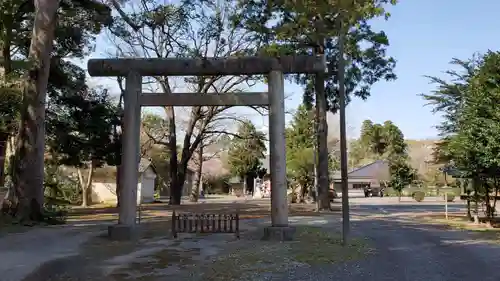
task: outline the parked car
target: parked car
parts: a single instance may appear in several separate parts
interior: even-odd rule
[[[373,188],[369,186],[364,188],[364,193],[365,197],[373,197],[377,196],[379,197],[383,197],[383,188],[381,188],[377,187]]]
[[[364,196],[366,197],[370,197],[374,194],[372,194],[372,190],[370,186],[366,187],[364,189]]]

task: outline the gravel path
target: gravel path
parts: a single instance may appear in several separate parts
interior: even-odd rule
[[[383,213],[387,217],[376,220],[368,217],[375,214],[354,208],[352,212],[357,214],[352,223],[352,235],[369,238],[371,246],[376,249],[375,253],[362,260],[310,268],[299,267],[283,275],[264,276],[255,281],[273,280],[280,281],[313,281],[339,280],[346,281],[462,281],[475,279],[483,281],[500,281],[500,272],[497,268],[497,263],[500,259],[500,246],[476,240],[478,236],[471,232],[447,230],[436,226],[417,224],[402,221]],[[96,235],[96,230],[85,232],[73,227],[65,229],[50,228],[34,230],[23,234],[11,235],[0,238],[0,281],[19,281],[38,265],[50,260],[75,255],[78,247],[90,237]],[[322,218],[294,218],[294,224],[304,224],[321,225],[334,231],[340,230],[340,223],[337,216],[326,216]],[[79,265],[73,261],[65,266],[71,267]],[[154,281],[164,281],[167,277]],[[43,281],[48,279],[38,279]]]
[[[364,260],[338,265],[325,266],[320,268],[299,268],[295,271],[274,280],[288,280],[299,281],[314,280],[318,281],[327,280],[360,281],[368,280],[375,281],[458,281],[469,280],[496,281],[500,280],[500,274],[497,264],[500,259],[500,246],[490,244],[474,239],[474,234],[469,232],[439,229],[435,226],[416,225],[409,222],[400,222],[393,220],[362,220],[353,222],[353,234],[368,237],[376,249],[376,254]]]

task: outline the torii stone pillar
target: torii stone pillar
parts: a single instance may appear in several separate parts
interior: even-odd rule
[[[271,170],[271,212],[272,226],[279,227],[288,226],[287,182],[286,179],[286,154],[285,131],[285,119],[284,96],[284,79],[282,71],[272,71],[269,75],[269,92],[270,96],[269,105],[269,142]]]
[[[260,105],[269,105],[270,109],[269,121],[270,125],[271,211],[272,224],[264,230],[264,239],[291,240],[295,229],[288,225],[287,185],[286,174],[285,127],[284,92],[284,74],[295,73],[313,74],[324,70],[324,58],[309,56],[267,57],[256,57],[228,58],[183,59],[92,59],[88,61],[88,71],[91,76],[111,77],[116,76],[126,77],[126,82],[122,158],[122,185],[118,224],[108,228],[109,237],[116,239],[130,239],[134,237],[136,232],[136,202],[138,177],[140,121],[140,106],[207,106],[228,105],[241,106]],[[258,75],[260,74],[269,75],[269,93],[237,93],[215,94],[180,93],[141,93],[141,76],[204,76],[227,75]]]

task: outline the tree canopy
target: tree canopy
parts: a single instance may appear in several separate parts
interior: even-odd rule
[[[261,168],[261,160],[265,158],[266,147],[265,142],[265,135],[257,130],[254,124],[249,121],[240,123],[237,133],[238,136],[232,139],[228,153],[228,165],[231,172],[234,176],[239,176],[241,179],[251,175],[255,176]]]
[[[500,107],[498,103],[500,96],[500,78],[499,74],[500,52],[489,51],[483,55],[475,55],[472,59],[464,61],[454,59],[452,63],[457,64],[465,70],[461,73],[453,70],[446,73],[458,78],[449,82],[435,78],[430,78],[438,82],[438,89],[430,94],[422,95],[425,99],[430,101],[434,111],[443,113],[445,119],[439,129],[443,137],[443,141],[436,149],[436,160],[446,164],[445,172],[453,170],[453,176],[472,179],[472,189],[475,201],[484,200],[486,204],[486,217],[493,217],[496,198],[491,206],[490,193],[494,190],[498,192],[500,185],[498,180],[500,176]]]

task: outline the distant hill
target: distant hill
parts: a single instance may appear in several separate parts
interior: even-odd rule
[[[435,147],[438,140],[406,140],[409,150],[408,152],[411,159],[411,164],[413,168],[418,169],[419,173],[424,174],[430,168],[434,168],[439,165],[434,164],[433,154],[433,150]]]

